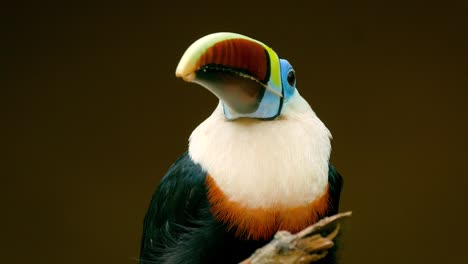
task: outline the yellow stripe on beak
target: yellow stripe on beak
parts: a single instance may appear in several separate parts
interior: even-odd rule
[[[181,78],[191,83],[196,77],[196,72],[206,66],[210,66],[215,67],[219,66],[234,70],[254,78],[265,86],[265,88],[281,98],[281,82],[279,58],[273,50],[264,44],[251,38],[235,33],[222,32],[208,35],[199,39],[190,46],[183,55],[176,69],[176,76]]]

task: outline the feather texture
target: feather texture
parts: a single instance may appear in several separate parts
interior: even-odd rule
[[[228,225],[216,220],[211,211],[211,207],[207,199],[206,172],[198,165],[192,161],[189,155],[185,152],[171,167],[163,178],[154,195],[150,204],[144,221],[140,257],[140,264],[153,264],[157,263],[178,264],[191,263],[195,264],[226,263],[238,263],[248,257],[258,248],[266,244],[272,238],[255,240],[239,239]],[[329,207],[319,218],[337,213],[342,182],[342,178],[330,164],[328,179],[329,185]],[[331,254],[324,263],[332,263],[333,254]]]

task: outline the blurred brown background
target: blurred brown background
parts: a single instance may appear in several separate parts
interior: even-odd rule
[[[180,56],[193,41],[207,34],[220,31],[238,32],[265,42],[293,64],[298,76],[298,89],[334,134],[332,161],[346,179],[341,210],[353,210],[354,215],[347,225],[342,263],[467,263],[467,182],[466,163],[467,133],[468,47],[467,8],[447,0],[432,4],[427,1],[381,1],[377,3],[357,1],[310,1],[307,5],[284,1],[273,2],[207,1],[184,3],[179,1],[111,2],[99,4],[34,2],[17,2],[1,8],[1,101],[2,141],[1,174],[0,263],[136,263],[143,217],[152,194],[165,171],[186,148],[190,132],[211,113],[218,101],[207,90],[174,78],[174,72]]]

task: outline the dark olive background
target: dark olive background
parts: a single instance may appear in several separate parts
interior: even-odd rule
[[[116,1],[104,3],[17,3],[1,7],[1,98],[2,146],[0,263],[136,263],[143,217],[152,194],[165,171],[186,148],[190,132],[211,113],[218,100],[206,90],[175,78],[175,68],[182,53],[196,39],[212,32],[229,31],[241,33],[265,42],[293,64],[297,72],[298,88],[333,133],[332,161],[346,179],[340,209],[353,211],[354,215],[346,225],[342,263],[467,263],[467,184],[466,161],[467,135],[468,45],[467,8],[449,1],[400,1],[311,1],[307,4],[282,1],[274,2],[204,1],[185,3],[178,1]]]

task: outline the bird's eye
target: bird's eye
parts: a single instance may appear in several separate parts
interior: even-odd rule
[[[287,80],[290,86],[294,86],[295,85],[296,79],[294,70],[290,70],[287,77]]]

